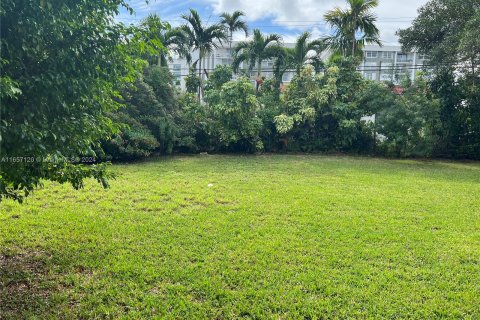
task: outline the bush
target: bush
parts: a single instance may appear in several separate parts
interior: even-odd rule
[[[384,135],[386,139],[380,144],[386,155],[403,156],[411,156],[428,157],[432,155],[434,150],[438,144],[440,127],[440,105],[438,100],[433,97],[426,82],[420,77],[415,84],[406,90],[404,94],[396,97],[394,103],[379,110],[378,112],[376,128],[380,134]]]
[[[216,149],[225,151],[246,152],[263,151],[263,144],[259,136],[262,126],[262,121],[258,115],[260,108],[260,104],[255,95],[255,91],[249,79],[242,77],[237,80],[228,82],[222,85],[221,89],[213,89],[206,91],[205,101],[207,102],[207,114],[211,121],[209,131],[215,142]]]
[[[131,160],[138,159],[150,156],[159,145],[158,142],[148,129],[140,127],[132,127],[124,130],[107,143],[104,150],[109,154],[112,159],[119,160]]]
[[[217,65],[212,73],[209,74],[205,90],[218,89],[220,89],[223,85],[231,80],[233,75],[233,68],[227,65]]]
[[[186,91],[189,93],[197,93],[200,85],[200,79],[195,73],[192,69],[189,74],[185,79]]]

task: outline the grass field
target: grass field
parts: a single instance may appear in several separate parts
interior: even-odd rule
[[[107,191],[91,180],[84,190],[73,191],[71,187],[48,183],[21,206],[7,200],[1,204],[0,223],[0,319],[37,317],[42,318],[117,318],[224,319],[241,318],[270,319],[363,318],[447,318],[480,319],[480,163],[466,163],[337,157],[279,155],[275,156],[212,156],[176,157],[111,167],[119,175]]]

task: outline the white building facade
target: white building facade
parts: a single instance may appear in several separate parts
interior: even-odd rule
[[[204,80],[206,78],[205,71],[208,73],[212,72],[217,65],[232,65],[233,61],[232,50],[227,42],[224,45],[214,49],[212,53],[202,59],[202,75]],[[190,67],[186,59],[176,56],[172,56],[173,60],[168,62],[168,66],[174,77],[176,85],[183,90],[186,90],[185,82],[185,78],[189,73]],[[262,62],[262,76],[269,78],[273,76],[273,66],[274,62],[271,60],[266,60]],[[282,79],[284,83],[289,83],[293,77],[294,70],[285,72]],[[191,53],[193,62],[198,60],[198,50]],[[256,73],[256,67],[254,67],[251,73],[251,78],[253,83]],[[249,66],[242,62],[239,69],[245,69]],[[287,43],[282,46],[289,47],[293,47],[295,44]],[[232,42],[232,49],[239,42]],[[198,68],[196,72],[198,73]]]
[[[365,78],[378,81],[390,81],[394,83],[399,84],[401,80],[408,77],[414,82],[418,72],[429,62],[425,56],[414,52],[403,52],[400,46],[390,46],[366,45],[364,49],[364,58],[358,70]],[[202,75],[205,80],[206,77],[205,72],[210,73],[219,65],[232,65],[233,61],[232,54],[229,44],[225,44],[214,49],[213,52],[202,60]],[[172,61],[168,61],[168,66],[175,78],[176,85],[183,90],[185,90],[185,78],[189,73],[190,66],[186,59],[174,56]],[[273,66],[274,62],[270,60],[266,60],[262,62],[262,75],[268,78],[273,77]],[[282,80],[284,84],[288,84],[295,74],[294,70],[285,72]],[[198,50],[192,53],[192,61],[198,60]],[[250,77],[254,83],[256,66],[254,67]],[[329,58],[329,53],[324,53],[321,58],[325,60]],[[247,69],[247,65],[241,64],[239,69]],[[288,43],[283,45],[292,48],[294,44]],[[238,42],[232,42],[232,49],[236,44]]]
[[[403,79],[408,77],[414,82],[418,72],[422,70],[428,64],[428,60],[426,56],[415,52],[403,52],[400,46],[390,46],[366,45],[364,49],[364,58],[362,63],[358,69],[364,77],[371,80],[384,81],[390,81],[398,84]]]

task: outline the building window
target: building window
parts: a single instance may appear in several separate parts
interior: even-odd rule
[[[274,65],[273,61],[265,60],[263,61],[262,62],[262,67],[273,67],[273,63]]]
[[[392,81],[393,79],[393,74],[383,73],[380,76],[380,80],[385,81]]]
[[[179,86],[181,82],[181,64],[173,64],[173,69],[172,73],[175,79],[175,82],[177,86]]]
[[[405,74],[407,71],[407,66],[404,64],[398,64],[396,67],[396,74]]]
[[[393,52],[389,52],[385,51],[384,53],[383,51],[383,58],[386,59],[393,59]]]
[[[282,82],[290,82],[292,77],[291,78],[291,74],[287,72],[288,73],[284,73],[282,77]]]
[[[407,60],[408,55],[403,53],[398,53],[397,56],[397,61],[400,62],[406,62]]]
[[[369,58],[377,58],[377,56],[378,52],[376,51],[366,51],[366,57]]]
[[[425,54],[418,54],[418,58],[421,60],[423,60],[427,59],[427,55]]]

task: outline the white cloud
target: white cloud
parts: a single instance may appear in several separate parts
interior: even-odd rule
[[[256,25],[255,21],[263,19],[271,19],[271,24],[281,26],[299,32],[303,30],[314,30],[316,34],[320,35],[330,31],[323,21],[323,14],[336,6],[345,7],[345,1],[341,0],[274,0],[208,0],[211,4],[215,13],[228,12],[239,10],[245,12],[247,20],[254,26]],[[396,43],[398,40],[395,34],[397,29],[408,27],[413,17],[417,16],[417,9],[428,1],[426,0],[404,0],[400,2],[396,0],[379,0],[379,7],[375,9],[378,19],[378,25],[381,32],[381,37],[386,45]],[[296,38],[294,36],[286,35],[284,40]],[[262,29],[261,23],[258,28]],[[270,31],[266,28],[265,32]]]

